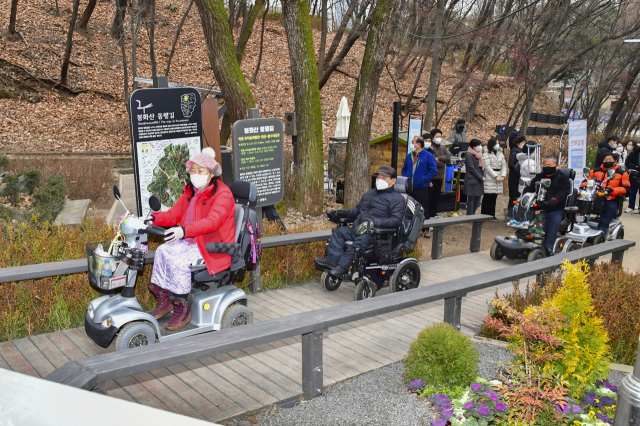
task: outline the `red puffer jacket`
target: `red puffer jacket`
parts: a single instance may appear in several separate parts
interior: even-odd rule
[[[221,272],[231,266],[231,256],[223,253],[209,253],[205,247],[208,242],[235,242],[235,223],[234,219],[235,203],[233,196],[228,186],[218,179],[216,183],[209,186],[197,196],[194,214],[194,221],[185,227],[185,237],[195,237],[199,249],[209,273],[212,274]],[[173,207],[167,211],[154,213],[154,225],[165,227],[171,227],[184,222],[192,191],[190,186],[184,186],[185,193],[181,196]]]
[[[619,195],[627,194],[630,188],[630,182],[628,173],[621,171],[618,165],[616,165],[611,169],[616,172],[612,179],[608,180],[605,184],[603,189],[611,188],[613,191],[610,196],[607,197],[607,200],[614,200]],[[607,177],[606,169],[602,166],[600,166],[600,170],[592,169],[590,172],[588,179],[595,178],[598,183],[602,183]],[[587,185],[585,181],[581,186]]]

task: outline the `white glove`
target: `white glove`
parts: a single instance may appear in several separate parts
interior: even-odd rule
[[[185,231],[183,227],[174,227],[164,231],[164,239],[165,243],[172,243],[177,241],[183,239],[185,235]]]

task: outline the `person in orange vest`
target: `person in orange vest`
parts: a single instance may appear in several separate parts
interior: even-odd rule
[[[617,197],[626,195],[630,188],[630,181],[628,173],[621,170],[618,164],[615,154],[608,154],[604,156],[601,166],[591,170],[588,179],[595,179],[600,185],[604,181],[603,189],[605,190],[607,198],[603,207],[598,226],[598,230],[607,231],[612,220],[615,218],[618,207]],[[609,179],[607,177],[607,170],[613,170],[615,173],[613,177]],[[587,182],[583,182],[580,186],[585,186]]]

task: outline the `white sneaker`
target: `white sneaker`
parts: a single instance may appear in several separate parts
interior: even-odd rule
[[[635,209],[629,208],[628,207],[625,211],[625,213],[633,213]]]

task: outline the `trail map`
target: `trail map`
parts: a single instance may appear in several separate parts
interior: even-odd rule
[[[155,141],[137,144],[138,152],[138,170],[140,182],[141,204],[143,216],[147,215],[149,211],[148,199],[152,195],[156,195],[162,203],[163,211],[173,206],[183,192],[185,181],[189,176],[185,166],[188,159],[201,151],[199,137],[184,138]]]

